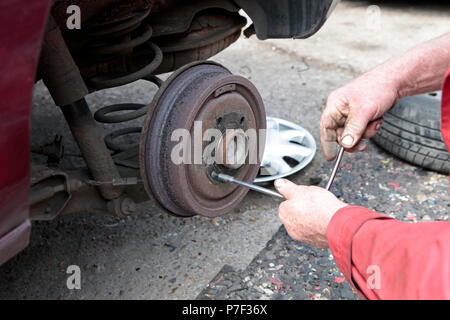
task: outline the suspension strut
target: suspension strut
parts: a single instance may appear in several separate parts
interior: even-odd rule
[[[99,181],[112,181],[121,177],[114,163],[110,153],[102,139],[102,135],[97,124],[94,119],[85,99],[83,98],[73,103],[62,107],[61,109],[84,158],[94,178]],[[100,192],[105,199],[111,200],[117,198],[121,195],[122,191],[121,187],[110,184],[99,185]]]
[[[87,89],[81,76],[78,68],[71,55],[63,38],[60,30],[52,16],[50,16],[47,27],[46,35],[43,42],[40,61],[40,73],[42,77],[57,105],[60,106],[75,139],[91,172],[92,176],[97,180],[104,181],[112,180],[112,178],[120,178],[120,175],[104,142],[100,131],[94,119],[84,98],[88,93]],[[98,186],[101,194],[105,199],[110,200],[120,197],[122,192],[120,187],[109,185]]]

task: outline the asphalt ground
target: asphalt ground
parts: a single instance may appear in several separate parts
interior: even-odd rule
[[[297,242],[289,237],[283,226],[278,231],[262,250],[244,270],[237,270],[228,264],[222,269],[197,298],[206,300],[211,299],[275,299],[288,300],[311,299],[358,299],[359,297],[344,278],[335,263],[330,250],[317,248]],[[367,151],[357,154],[346,154],[331,191],[343,201],[384,213],[399,220],[412,223],[423,221],[448,221],[449,204],[448,199],[448,177],[431,172],[406,164],[402,161],[391,156],[370,143]],[[324,186],[332,166],[328,165],[322,166],[315,181]]]
[[[31,242],[28,248],[0,268],[0,299],[256,299],[350,299],[357,298],[336,267],[329,250],[318,249],[290,240],[277,217],[278,203],[271,198],[251,191],[233,212],[215,219],[196,217],[182,219],[168,215],[150,201],[139,205],[138,214],[123,219],[100,213],[91,213],[59,217],[51,222],[33,222]],[[329,93],[375,65],[422,42],[450,31],[450,7],[439,2],[425,2],[385,1],[381,2],[343,1],[317,35],[305,40],[273,40],[241,39],[212,59],[221,63],[237,74],[245,76],[254,83],[262,95],[268,115],[293,121],[310,131],[318,143],[320,115]],[[406,221],[435,220],[448,220],[448,180],[446,176],[422,170],[404,163],[370,143],[367,152],[346,156],[333,188],[334,192],[348,203],[362,205]],[[53,140],[55,134],[62,134],[67,153],[75,155],[79,152],[62,117],[42,83],[38,83],[35,88],[32,112],[32,146],[38,146]],[[139,81],[132,84],[91,94],[87,99],[93,110],[109,104],[126,102],[149,103],[156,90],[152,85]],[[289,179],[297,183],[324,185],[332,166],[325,160],[319,147],[311,165]],[[81,270],[81,290],[69,290],[66,285],[68,265],[78,265]],[[80,157],[70,156],[64,159],[63,167],[80,166]],[[379,19],[374,17],[378,9],[372,5],[379,5]],[[105,131],[111,130],[111,126],[105,126]],[[33,155],[33,160],[43,160]]]

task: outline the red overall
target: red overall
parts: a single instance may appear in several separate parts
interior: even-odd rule
[[[450,299],[450,222],[433,222],[405,223],[359,206],[348,206],[338,211],[333,217],[327,229],[327,235],[330,247],[337,264],[347,280],[353,285],[361,296],[368,299]],[[446,74],[443,86],[441,117],[441,128],[443,139],[450,152],[450,68]]]

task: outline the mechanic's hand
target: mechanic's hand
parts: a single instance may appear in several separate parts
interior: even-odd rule
[[[361,139],[368,139],[375,135],[380,128],[382,123],[382,117],[388,110],[394,106],[398,99],[398,89],[394,83],[387,80],[389,78],[386,69],[381,68],[377,68],[355,79],[343,87],[334,91],[329,95],[326,107],[322,114],[320,126],[321,128],[321,141],[325,156],[329,161],[335,159],[337,148],[336,142],[343,146],[347,152],[365,151],[366,145]]]
[[[278,210],[278,214],[288,233],[294,239],[312,245],[319,248],[328,248],[328,242],[326,234],[327,227],[333,215],[341,208],[348,205],[338,199],[330,192],[322,188],[314,186],[299,186],[285,179],[279,179],[275,181],[275,188],[287,199],[281,203]]]

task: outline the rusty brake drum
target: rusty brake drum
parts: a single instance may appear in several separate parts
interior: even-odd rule
[[[255,86],[245,78],[234,75],[221,65],[209,61],[192,63],[176,71],[161,87],[152,102],[142,133],[140,147],[140,160],[141,176],[146,190],[150,197],[154,197],[167,211],[179,216],[190,216],[198,214],[209,217],[214,217],[227,213],[237,206],[247,193],[247,189],[239,186],[217,182],[210,175],[212,171],[227,173],[241,180],[252,182],[258,173],[265,140],[265,132],[266,120],[263,102]],[[230,154],[223,141],[239,140],[244,142],[243,147],[232,148],[235,155],[242,161],[234,164],[227,160]],[[213,138],[208,136],[209,129],[222,134]],[[211,156],[215,159],[225,159],[221,162],[212,161]],[[221,157],[217,158],[219,152]]]

